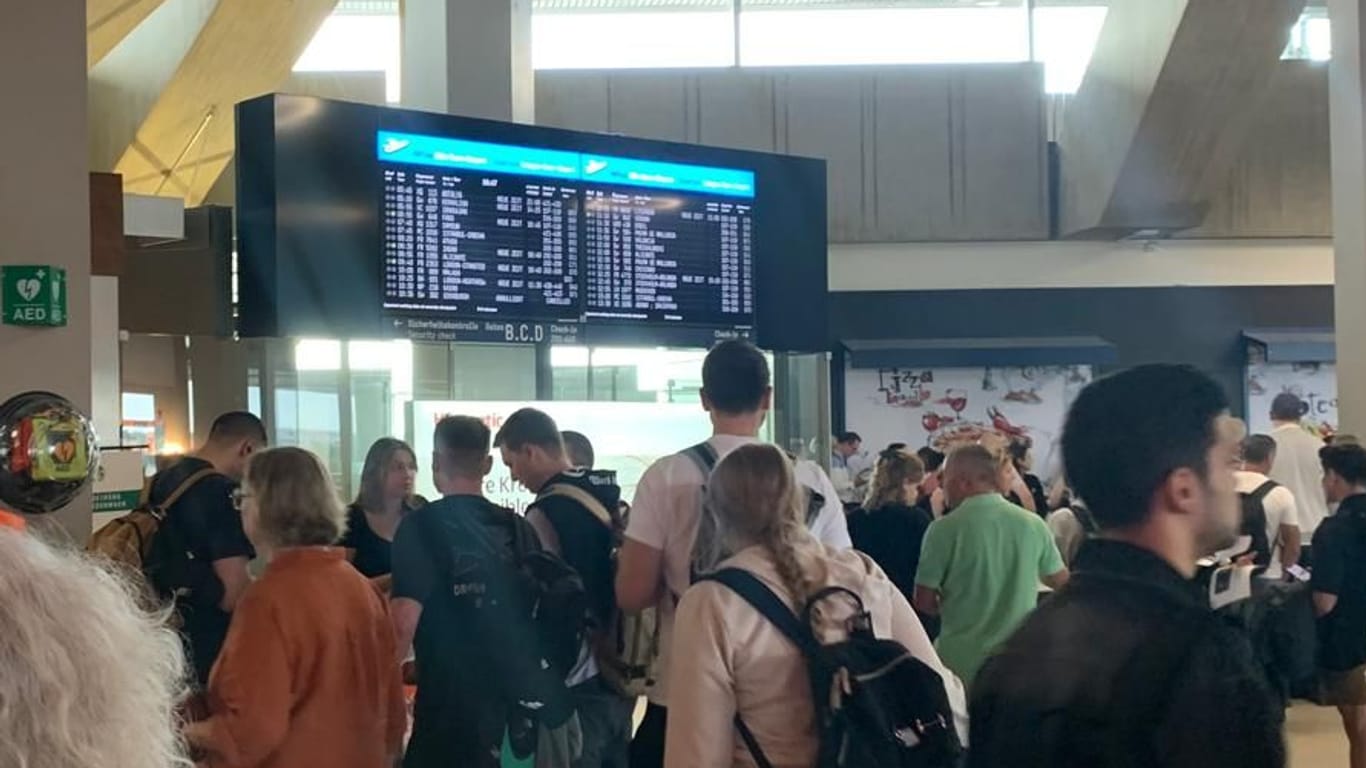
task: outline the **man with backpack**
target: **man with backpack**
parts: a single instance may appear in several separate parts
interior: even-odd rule
[[[553,418],[537,409],[525,408],[509,416],[493,440],[514,480],[538,496],[526,513],[527,520],[537,532],[542,546],[563,558],[582,578],[590,605],[585,625],[594,631],[585,634],[582,654],[566,680],[583,732],[583,753],[577,768],[626,768],[634,702],[612,687],[601,672],[593,650],[602,648],[596,636],[611,630],[617,613],[614,586],[614,552],[621,525],[619,511],[621,491],[612,472],[575,468],[568,458],[562,436]]]
[[[1242,470],[1235,472],[1236,489],[1241,499],[1243,518],[1242,534],[1252,537],[1252,555],[1264,578],[1274,580],[1282,578],[1284,569],[1296,565],[1299,558],[1301,541],[1296,500],[1291,491],[1268,477],[1276,458],[1277,443],[1270,436],[1258,434],[1247,438],[1242,445]]]
[[[267,445],[267,436],[260,418],[248,412],[228,412],[215,419],[204,446],[152,477],[147,494],[149,504],[163,509],[164,516],[153,537],[143,570],[150,584],[164,599],[174,596],[176,612],[199,685],[205,685],[227,635],[232,612],[251,581],[247,566],[256,554],[243,529],[241,516],[234,497],[250,456]]]
[[[631,745],[630,764],[633,768],[654,768],[662,765],[667,722],[668,682],[675,606],[694,578],[694,548],[698,535],[704,488],[712,465],[740,446],[759,442],[758,435],[772,404],[771,372],[763,353],[747,341],[724,341],[711,350],[703,363],[701,400],[712,421],[713,435],[706,443],[656,461],[645,473],[638,484],[619,560],[616,582],[617,605],[625,612],[659,605],[662,639],[656,684],[648,691],[649,707]],[[796,476],[811,501],[820,503],[807,525],[815,537],[833,549],[851,548],[843,507],[830,480],[819,466],[806,460],[797,462]]]
[[[1082,546],[1070,582],[1041,605],[980,670],[971,692],[969,768],[1022,768],[1038,766],[1086,766],[1090,768],[1198,768],[1206,766],[1284,767],[1283,710],[1272,696],[1245,634],[1211,611],[1208,593],[1192,581],[1200,557],[1232,544],[1240,525],[1233,470],[1243,434],[1219,385],[1190,367],[1150,364],[1090,383],[1071,406],[1062,438],[1066,477],[1091,511],[1101,532]]]
[[[417,684],[412,733],[404,761],[405,768],[497,768],[504,752],[525,760],[545,747],[545,734],[566,727],[574,713],[563,680],[579,654],[577,624],[571,633],[553,632],[569,615],[575,621],[586,610],[581,582],[561,561],[542,552],[535,532],[523,518],[483,497],[484,481],[491,469],[490,430],[479,418],[449,415],[437,424],[434,435],[433,480],[443,498],[405,516],[394,538],[392,608],[400,654],[415,651]]]

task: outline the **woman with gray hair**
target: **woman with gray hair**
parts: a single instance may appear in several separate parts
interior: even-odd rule
[[[406,710],[396,658],[396,644],[388,608],[377,588],[347,562],[345,550],[333,546],[341,536],[345,515],[326,468],[313,454],[298,448],[274,448],[253,455],[236,499],[247,535],[270,562],[261,579],[249,587],[236,610],[224,649],[210,676],[208,691],[210,718],[186,728],[191,744],[204,752],[206,766],[281,768],[314,765],[336,768],[376,768],[391,765],[398,754],[406,727]]]
[[[185,688],[185,667],[180,640],[162,619],[140,609],[128,585],[84,556],[54,549],[12,527],[0,526],[0,765],[33,768],[166,768],[187,765],[175,725],[175,707]]]
[[[813,766],[818,750],[818,728],[807,664],[798,648],[740,595],[715,581],[700,581],[686,592],[677,609],[670,676],[665,766],[669,768],[715,768],[754,764],[734,725],[739,715],[774,766]],[[925,631],[904,596],[873,561],[861,552],[827,550],[805,527],[805,495],[794,478],[792,464],[779,448],[755,443],[733,451],[718,464],[708,481],[703,518],[711,531],[700,538],[699,566],[718,561],[717,569],[737,568],[749,572],[796,611],[813,595],[827,587],[844,587],[861,597],[877,637],[895,640],[941,676],[962,735],[967,720],[963,686],[941,663]]]

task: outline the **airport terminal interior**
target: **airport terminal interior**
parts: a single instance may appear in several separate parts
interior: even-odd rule
[[[1072,408],[1131,370],[1197,371],[1246,438],[1235,452],[1249,550],[1201,551],[1199,599],[1237,631],[1280,687],[1275,709],[1287,754],[1250,765],[1366,767],[1366,560],[1346,566],[1340,593],[1324,591],[1340,546],[1321,535],[1348,525],[1354,481],[1348,451],[1366,429],[1366,17],[1360,0],[12,0],[0,4],[0,294],[0,514],[57,553],[92,550],[194,458],[234,489],[210,551],[227,640],[217,669],[189,639],[185,672],[213,716],[162,713],[172,752],[211,766],[395,765],[392,749],[372,762],[314,762],[292,738],[252,752],[242,723],[210,728],[259,692],[242,693],[247,620],[283,557],[235,514],[266,515],[264,476],[278,445],[306,449],[337,496],[395,564],[378,605],[421,659],[432,619],[407,627],[400,522],[369,515],[396,445],[412,462],[399,515],[452,495],[453,415],[483,423],[490,462],[475,491],[544,534],[557,468],[540,475],[536,424],[587,435],[594,464],[634,512],[660,517],[659,484],[692,471],[704,524],[722,502],[726,446],[698,470],[685,450],[733,434],[779,447],[813,505],[805,527],[831,549],[851,543],[878,563],[945,680],[970,766],[992,765],[970,738],[1000,667],[961,661],[951,557],[941,581],[928,582],[955,503],[939,475],[999,442],[1010,478],[1001,487],[1061,559],[1024,586],[1046,612],[1056,570],[1082,578],[1059,526],[1078,520],[1077,542],[1110,536],[1105,509],[1095,530],[1082,517]],[[1359,736],[1320,689],[1287,671],[1266,628],[1302,604],[1305,620],[1277,637],[1310,657],[1336,600],[1360,591]],[[723,760],[689,753],[685,705],[628,687],[632,766],[714,767],[752,764],[750,738],[722,718]],[[628,567],[653,561],[662,612],[702,621],[703,613],[671,586],[670,523],[631,522],[610,502],[612,542],[604,611],[626,617]],[[902,456],[919,468],[906,507],[924,511],[906,584],[858,538],[860,519]],[[727,409],[718,373],[726,354],[758,349],[771,389],[750,407]],[[1266,488],[1302,489],[1281,470],[1288,424],[1313,441],[1306,484],[1321,510],[1298,498],[1298,530]],[[545,726],[529,763],[508,724],[499,765],[628,768],[592,751],[586,708],[580,757],[551,761]],[[123,768],[124,763],[30,761],[0,733],[0,767]],[[765,715],[744,712],[745,671],[725,667],[739,682],[734,716],[769,739]],[[585,640],[571,692],[607,666]],[[407,766],[483,764],[415,759],[431,738],[413,720]],[[24,675],[0,667],[0,712],[24,689]],[[1213,750],[1209,762],[1008,763],[1012,765],[1226,765]],[[256,423],[234,465],[219,437]],[[824,760],[795,749],[780,766],[872,766]],[[1169,464],[1154,498],[1176,498],[1181,464]],[[218,565],[241,560],[244,602],[233,608],[234,582]],[[0,638],[0,665],[38,663],[10,647]],[[636,757],[654,727],[663,762]],[[672,666],[695,638],[680,620]],[[739,433],[725,425],[751,411],[760,417]],[[1147,423],[1186,412],[1192,394]],[[819,523],[821,498],[841,512]],[[869,600],[873,629],[889,630]]]

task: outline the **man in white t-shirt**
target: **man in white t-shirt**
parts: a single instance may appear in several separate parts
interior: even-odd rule
[[[1270,436],[1258,434],[1246,438],[1243,444],[1243,468],[1235,473],[1235,489],[1242,496],[1262,495],[1261,504],[1264,512],[1267,541],[1271,547],[1271,560],[1262,577],[1269,579],[1281,579],[1284,568],[1297,564],[1300,555],[1301,541],[1296,499],[1289,489],[1267,477],[1276,459],[1276,442]]]
[[[636,611],[658,604],[661,617],[661,650],[657,682],[649,694],[649,707],[631,745],[631,768],[658,768],[663,762],[669,668],[671,655],[674,613],[678,598],[690,585],[693,548],[697,535],[705,476],[697,461],[682,452],[658,460],[644,473],[637,486],[623,546],[619,555],[616,588],[618,604],[623,611]],[[772,403],[771,373],[764,355],[749,342],[727,340],[710,351],[703,365],[702,403],[713,423],[713,436],[707,441],[719,460],[737,448],[755,442]],[[822,469],[811,461],[799,461],[795,469],[798,482],[824,498],[824,505],[809,529],[828,547],[851,548],[843,509],[833,485]]]
[[[1312,567],[1310,545],[1314,533],[1328,513],[1327,504],[1322,486],[1323,472],[1319,457],[1324,442],[1303,428],[1301,420],[1309,408],[1300,398],[1292,393],[1282,393],[1274,398],[1271,410],[1273,429],[1270,435],[1276,443],[1277,447],[1274,463],[1268,476],[1288,489],[1296,499],[1302,547],[1301,562]]]

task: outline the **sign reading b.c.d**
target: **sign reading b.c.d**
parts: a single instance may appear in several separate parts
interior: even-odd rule
[[[60,327],[67,325],[67,291],[65,270],[47,265],[23,266],[7,266],[0,269],[0,281],[4,285],[0,293],[3,297],[3,322],[8,325]]]

